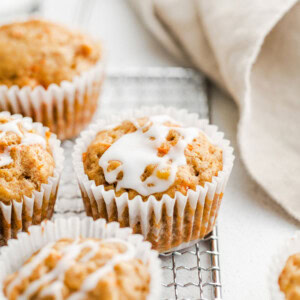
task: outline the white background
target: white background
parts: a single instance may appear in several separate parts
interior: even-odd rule
[[[245,299],[243,300],[269,299],[267,275],[272,256],[286,239],[293,235],[299,224],[290,217],[277,205],[272,201],[248,175],[240,158],[237,142],[238,109],[232,100],[212,85],[209,91],[209,99],[212,104],[212,111],[213,123],[217,124],[231,141],[235,149],[236,161],[222,205],[219,220],[219,225],[223,294],[225,300]],[[108,65],[113,67],[132,66],[178,66],[179,64],[163,49],[143,26],[125,1],[121,0],[84,0],[82,8],[78,5],[78,1],[72,0],[44,0],[43,12],[46,17],[75,25],[80,18],[82,26],[89,30],[93,34],[102,38],[107,53]],[[86,10],[87,14],[81,14],[83,6]]]

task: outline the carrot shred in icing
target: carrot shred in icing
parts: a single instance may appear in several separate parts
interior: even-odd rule
[[[180,192],[185,195],[186,195],[186,194],[189,189],[189,187],[187,186],[181,186],[181,188]]]
[[[164,147],[162,146],[158,148],[158,153],[162,155],[164,155],[168,153],[170,149],[169,147]]]
[[[110,144],[103,144],[107,149],[112,145]]]
[[[87,155],[86,151],[85,153],[82,153],[82,160],[85,161]]]
[[[47,141],[48,141],[51,136],[51,132],[49,131],[48,131],[45,133],[45,137]]]
[[[164,169],[162,170],[158,170],[156,173],[157,177],[163,180],[168,180],[168,179],[170,175],[170,170],[168,169]]]
[[[188,150],[192,151],[193,149],[193,145],[189,144],[187,146]]]

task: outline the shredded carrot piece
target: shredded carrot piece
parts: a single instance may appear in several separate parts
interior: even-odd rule
[[[193,150],[193,146],[190,144],[187,145],[188,150],[192,151]]]
[[[162,170],[158,170],[156,173],[157,177],[161,179],[166,180],[168,179],[170,175],[170,171],[168,169],[164,169]]]
[[[86,152],[82,154],[82,160],[85,161],[87,154]]]
[[[158,153],[162,154],[163,155],[167,154],[169,151],[169,147],[162,147],[164,146],[158,148]]]
[[[48,140],[51,136],[51,132],[49,131],[48,130],[45,134],[46,139]]]

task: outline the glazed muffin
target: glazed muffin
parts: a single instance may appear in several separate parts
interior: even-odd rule
[[[223,194],[223,190],[232,167],[233,157],[231,148],[218,137],[218,141],[214,141],[215,134],[208,125],[200,122],[197,126],[189,126],[167,115],[161,114],[121,120],[119,124],[106,126],[94,125],[77,143],[73,159],[81,190],[87,214],[95,219],[104,218],[109,221],[118,221],[124,227],[131,226],[135,233],[142,233],[148,241],[152,243],[154,249],[161,251],[166,251],[185,243],[200,239],[211,232],[215,223],[218,210]]]
[[[212,178],[222,169],[222,149],[210,143],[206,135],[202,132],[195,128],[185,128],[167,116],[158,116],[160,117],[142,118],[131,121],[127,120],[116,126],[99,132],[83,155],[84,170],[90,180],[95,181],[96,185],[103,185],[105,190],[114,190],[117,197],[127,192],[130,200],[139,195],[146,202],[151,195],[160,201],[165,194],[174,198],[177,191],[186,196],[189,189],[196,190],[197,185],[204,186],[205,182],[211,182]]]
[[[296,253],[298,254],[291,255],[288,259],[279,277],[278,282],[280,289],[284,294],[286,300],[299,300],[300,298],[300,253]]]
[[[0,109],[32,117],[34,121],[38,121],[49,127],[51,131],[57,134],[60,139],[75,137],[91,119],[96,109],[103,76],[102,53],[100,44],[88,36],[81,33],[47,21],[39,20],[30,20],[23,22],[12,23],[0,27]]]
[[[107,299],[139,300],[146,299],[150,289],[150,275],[147,266],[139,259],[135,258],[135,248],[130,244],[119,239],[111,239],[105,240],[76,238],[75,240],[69,239],[62,239],[46,246],[36,253],[16,272],[8,277],[4,283],[4,293],[9,300],[17,299],[20,297],[27,299],[57,299],[59,294],[59,299]]]
[[[29,225],[40,223],[43,219],[52,217],[56,196],[59,177],[62,167],[57,165],[63,163],[63,158],[62,149],[59,147],[60,143],[55,136],[45,129],[41,124],[35,123],[29,118],[23,118],[19,115],[12,115],[2,112],[0,115],[0,245],[6,243],[9,238],[15,238],[17,233],[22,230],[26,231]]]
[[[18,234],[18,240],[1,249],[0,258],[0,299],[101,299],[105,300],[114,299],[131,300],[140,299],[155,300],[160,298],[161,276],[160,260],[156,251],[151,250],[151,246],[148,242],[144,242],[142,236],[131,234],[131,230],[127,228],[120,228],[118,223],[106,223],[103,219],[95,221],[90,218],[57,218],[53,221],[44,221],[38,226],[31,226],[28,233]]]

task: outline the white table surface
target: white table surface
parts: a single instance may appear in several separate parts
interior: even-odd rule
[[[277,251],[279,246],[299,228],[299,224],[284,212],[279,206],[275,204],[259,186],[251,180],[240,158],[237,142],[238,109],[233,101],[213,85],[209,92],[212,103],[212,113],[213,123],[217,124],[231,141],[235,149],[236,161],[224,198],[219,219],[219,226],[223,291],[223,298],[227,300],[244,299],[244,300],[269,299],[267,276],[268,267],[271,262],[271,255]],[[108,66],[114,67],[143,66],[178,66],[177,62],[162,48],[140,22],[124,0],[97,0],[93,8],[95,14],[85,24],[93,34],[101,36],[108,54]],[[74,15],[77,10],[74,0],[45,0],[43,11],[46,16],[67,23],[74,23]]]

